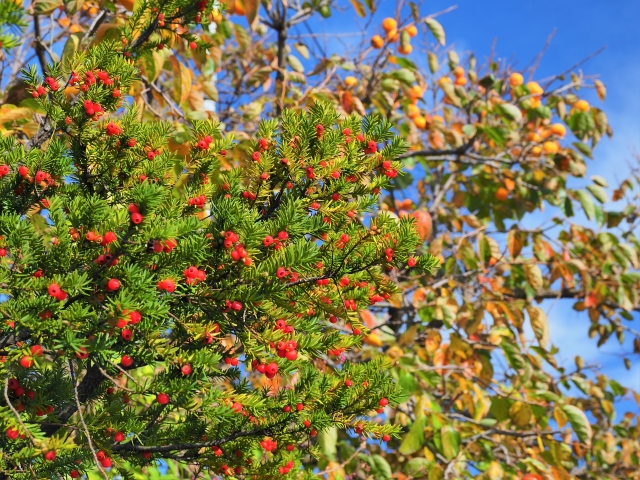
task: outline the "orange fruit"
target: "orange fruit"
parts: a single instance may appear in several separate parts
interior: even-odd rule
[[[415,85],[410,88],[409,93],[411,97],[416,98],[422,98],[424,94],[424,90],[418,85]]]
[[[540,156],[542,152],[542,148],[539,146],[534,146],[531,150],[531,155],[537,157],[539,157]]]
[[[456,78],[454,82],[455,85],[459,85],[461,86],[466,84],[467,82],[467,78],[463,76],[460,76]]]
[[[383,47],[382,46],[384,45],[384,40],[378,35],[374,35],[371,40],[371,44],[374,48],[378,49]]]
[[[536,82],[532,81],[533,82],[528,82],[526,85],[532,95],[537,96],[541,95],[544,91],[540,85]]]
[[[222,16],[221,12],[218,10],[214,10],[211,14],[212,21],[217,24],[219,24],[223,17]]]
[[[531,132],[527,134],[527,140],[532,141],[530,142],[535,142],[537,143],[541,141],[541,137],[538,133],[534,132]]]
[[[523,84],[524,80],[523,76],[521,74],[516,72],[517,73],[512,73],[509,79],[509,84],[513,87],[519,86]]]
[[[394,55],[389,55],[388,58],[389,63],[393,64],[397,64],[397,57],[393,56]]]
[[[412,51],[412,46],[409,44],[405,46],[401,45],[398,47],[398,51],[400,54],[407,55],[411,53]]]
[[[576,109],[583,112],[589,112],[590,108],[590,107],[589,103],[585,100],[579,100],[573,105],[575,109]]]
[[[413,121],[415,126],[420,129],[424,129],[425,128],[427,124],[427,120],[424,116],[420,115],[419,115],[412,119],[414,120]]]
[[[358,81],[357,80],[354,76],[347,76],[344,80],[346,86],[348,87],[352,87],[356,85],[357,85]]]
[[[92,16],[97,14],[99,11],[97,7],[90,7],[88,10],[88,14]]]
[[[128,11],[132,11],[134,6],[134,0],[117,0],[116,4],[117,3],[122,6]]]
[[[418,107],[417,106],[413,104],[409,104],[407,108],[407,116],[410,118],[414,118],[419,115],[420,111]]]
[[[502,187],[500,187],[496,190],[495,194],[495,198],[500,201],[505,201],[509,196],[509,192],[506,188]]]
[[[450,78],[448,77],[442,77],[438,80],[438,84],[441,86],[442,86],[446,83],[450,83],[452,82]]]
[[[417,27],[414,25],[408,25],[410,26],[406,27],[406,31],[410,37],[414,37],[417,36],[418,32]]]
[[[541,102],[540,98],[536,97],[534,97],[529,99],[530,104],[530,108],[537,108],[541,106]]]
[[[564,125],[559,123],[556,123],[551,126],[550,130],[551,134],[561,137],[564,137],[566,133],[566,129]]]
[[[460,66],[457,66],[453,71],[454,75],[457,77],[463,76],[465,73],[464,68]]]
[[[546,155],[547,154],[555,154],[559,151],[559,147],[557,143],[553,141],[547,141],[543,143],[543,149]]]
[[[387,41],[391,42],[395,42],[398,40],[399,36],[398,31],[395,29],[388,31],[386,37]]]
[[[387,32],[389,32],[396,29],[397,27],[397,23],[395,19],[388,17],[383,20],[382,24],[382,28]]]

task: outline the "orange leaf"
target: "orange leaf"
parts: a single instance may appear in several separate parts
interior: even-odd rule
[[[341,95],[341,100],[342,106],[345,111],[347,114],[351,114],[354,110],[354,106],[353,97],[350,91],[344,91]]]
[[[419,236],[424,241],[428,240],[431,234],[432,230],[432,217],[428,212],[424,211],[416,211],[411,214],[416,220],[416,225]]]
[[[258,18],[259,4],[258,0],[244,0],[244,5],[245,15],[247,19],[250,28],[253,29],[257,23]]]

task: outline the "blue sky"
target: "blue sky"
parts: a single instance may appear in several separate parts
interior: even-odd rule
[[[536,81],[563,71],[603,47],[604,51],[580,67],[585,75],[596,75],[607,87],[607,99],[602,103],[591,90],[585,94],[592,104],[606,111],[614,132],[613,140],[605,139],[596,147],[594,160],[589,161],[587,176],[575,182],[573,186],[585,186],[591,183],[589,176],[596,174],[605,177],[612,186],[624,178],[634,153],[640,150],[640,94],[638,90],[640,75],[640,30],[636,27],[640,15],[640,2],[603,2],[572,0],[542,0],[531,2],[508,0],[493,0],[486,2],[465,0],[455,3],[438,0],[430,0],[421,6],[421,14],[425,15],[457,5],[457,9],[438,17],[446,32],[447,46],[453,45],[462,59],[473,51],[480,65],[488,57],[495,40],[495,59],[501,59],[522,70],[532,64],[551,33],[556,31],[533,77]],[[589,321],[586,315],[573,311],[570,301],[548,302],[540,305],[549,315],[552,343],[561,348],[560,359],[571,370],[575,355],[581,355],[587,364],[601,364],[603,372],[629,387],[640,390],[640,362],[632,355],[633,368],[627,372],[618,353],[631,351],[631,338],[627,337],[622,347],[613,338],[599,350],[587,334]],[[327,20],[315,20],[309,23],[315,32],[357,32],[366,29],[362,21],[349,7]],[[395,16],[396,1],[379,2],[373,26],[379,26],[384,17]],[[360,42],[358,36],[329,40],[328,48],[343,53],[346,42]],[[638,412],[636,401],[630,399],[619,404],[618,420],[626,410]],[[426,54],[414,52],[410,58],[418,64],[426,64]],[[529,221],[533,227],[540,223],[542,216],[532,216]]]

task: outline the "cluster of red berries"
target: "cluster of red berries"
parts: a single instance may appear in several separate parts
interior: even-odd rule
[[[225,240],[224,240],[223,244],[226,249],[231,249],[235,243],[239,241],[239,237],[238,236],[235,232],[231,231],[226,231],[225,233],[224,231],[224,236]]]
[[[98,118],[104,114],[102,107],[97,103],[92,102],[92,101],[87,99],[82,103],[85,109],[85,113],[93,118],[94,121],[97,121]]]
[[[57,299],[55,300],[61,301],[65,300],[67,298],[67,294],[58,284],[54,283],[53,283],[49,285],[48,290],[48,294],[53,297]]]
[[[287,360],[292,361],[296,359],[298,355],[297,349],[297,342],[294,340],[287,341],[279,341],[276,345],[277,353],[278,357],[282,358],[286,358]]]
[[[211,144],[213,140],[211,136],[210,135],[206,135],[206,136],[199,140],[196,145],[200,150],[205,150],[209,149],[210,145]]]
[[[278,365],[274,362],[267,364],[259,363],[256,359],[252,363],[253,368],[260,373],[266,375],[266,377],[270,379],[274,378],[277,373],[279,369]]]
[[[117,240],[117,236],[114,232],[108,231],[102,236],[93,231],[89,231],[85,236],[86,239],[91,242],[95,242],[100,243],[103,247]],[[74,227],[73,232],[70,228],[70,234],[72,235],[77,234],[77,229],[76,231]]]
[[[224,363],[226,364],[234,367],[238,365],[239,361],[238,358],[234,357],[225,357],[224,359]]]
[[[107,124],[106,128],[106,132],[108,136],[111,136],[118,135],[122,134],[123,130],[121,127],[112,122],[111,122]]]
[[[115,258],[115,260],[113,255],[109,253],[105,253],[107,254],[102,254],[95,259],[94,262],[97,266],[109,265],[109,267],[117,265],[119,262],[119,258]]]
[[[103,450],[99,450],[96,454],[96,456],[98,460],[104,468],[108,468],[112,466],[112,462],[111,458],[107,456],[105,452]]]
[[[242,194],[243,198],[247,199],[252,201],[256,199],[257,195],[255,193],[247,191],[243,191]]]
[[[160,241],[152,239],[148,241],[147,248],[147,252],[148,254],[164,252],[165,253],[170,253],[177,245],[177,241],[172,239],[164,241]]]
[[[134,204],[129,204],[128,209],[132,223],[136,225],[141,224],[144,218],[140,213],[138,207]]]
[[[46,94],[46,90],[43,86],[39,86],[32,92],[32,96],[35,98],[37,98],[41,96]]]
[[[357,304],[355,300],[353,299],[345,299],[343,303],[345,309],[348,310],[356,311],[357,309]]]
[[[242,310],[242,303],[238,301],[235,301],[225,300],[225,307],[223,310],[224,313],[227,313],[233,310],[238,311]]]
[[[223,455],[223,451],[222,450],[219,446],[215,445],[214,444],[211,448],[215,456],[221,456]]]
[[[52,91],[56,91],[59,89],[59,85],[57,81],[52,77],[49,76],[45,78],[45,82],[49,87]]]
[[[185,280],[188,285],[196,285],[197,283],[206,279],[206,275],[205,271],[199,269],[195,266],[191,266],[183,271],[183,273]]]
[[[238,243],[231,252],[230,255],[233,261],[238,261],[242,259],[244,264],[248,266],[252,264],[252,259],[248,257],[248,253],[242,243]]]
[[[327,350],[328,355],[339,357],[345,350],[344,348],[337,348],[335,349],[331,349]]]
[[[285,466],[280,467],[278,471],[280,472],[278,473],[285,475],[289,473],[289,472],[295,465],[293,461],[288,461]]]
[[[28,400],[34,400],[37,394],[32,390],[26,390],[21,386],[16,378],[11,378],[8,382],[8,386],[10,391],[18,398],[24,396],[26,396]],[[37,347],[42,351],[41,347]]]
[[[277,448],[277,441],[274,440],[270,438],[264,438],[260,443],[261,446],[265,451],[270,452],[274,452]]]
[[[165,280],[162,280],[157,283],[157,287],[159,290],[163,290],[169,293],[171,293],[175,291],[176,287],[175,283],[173,280],[167,279],[163,279]]]
[[[264,238],[262,242],[264,246],[268,248],[273,245],[276,250],[282,249],[282,242],[288,239],[289,235],[286,231],[280,231],[275,238],[269,235]]]
[[[386,176],[390,178],[394,178],[396,177],[398,172],[397,169],[392,168],[392,166],[391,161],[386,160],[382,162],[382,167]]]
[[[275,325],[274,330],[279,330],[286,334],[293,334],[294,332],[294,327],[290,325],[288,325],[285,319],[280,319],[276,321]],[[276,347],[272,343],[271,348],[272,348]]]
[[[188,204],[191,206],[195,206],[199,208],[204,208],[204,204],[205,204],[207,199],[205,195],[199,195],[201,196],[190,198],[188,200]]]
[[[319,139],[322,138],[323,133],[325,128],[324,127],[323,125],[319,124],[315,126],[315,128],[317,136]]]

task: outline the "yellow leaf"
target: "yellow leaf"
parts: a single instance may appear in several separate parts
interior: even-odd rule
[[[509,415],[514,425],[522,427],[527,425],[531,422],[532,413],[530,408],[527,404],[520,402],[516,401],[509,410]]]
[[[31,109],[24,107],[17,107],[19,108],[7,109],[3,108],[0,111],[0,123],[4,123],[17,120],[29,118],[33,117],[33,112]]]
[[[538,290],[542,288],[543,284],[543,280],[542,273],[538,265],[534,264],[524,264],[525,276],[529,284],[534,290]]]
[[[364,337],[364,343],[372,346],[381,347],[382,345],[382,341],[379,336],[375,333],[371,333],[371,334]]]
[[[547,317],[545,313],[540,307],[530,306],[527,309],[531,323],[532,328],[541,347],[546,348],[549,340],[549,326]]]
[[[174,94],[174,99],[179,106],[188,99],[192,85],[192,78],[190,69],[181,63],[175,56],[171,56],[170,60],[172,64],[174,72],[173,88]]]
[[[553,414],[555,420],[557,424],[559,429],[562,429],[566,425],[568,421],[568,417],[565,413],[560,407],[556,406],[554,409]]]
[[[426,336],[425,341],[425,348],[429,354],[433,354],[440,346],[442,339],[441,335],[439,331],[434,329],[429,329]]]
[[[487,472],[488,478],[491,480],[500,480],[502,479],[504,475],[504,471],[501,465],[498,461],[492,461]]]
[[[364,17],[366,16],[366,13],[364,5],[358,0],[350,0],[350,2],[353,6],[359,16]]]

